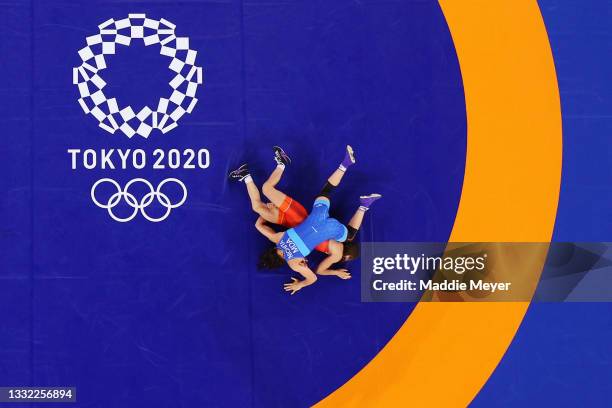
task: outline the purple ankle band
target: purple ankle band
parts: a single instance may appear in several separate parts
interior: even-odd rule
[[[349,153],[347,152],[344,159],[341,164],[343,166],[346,168],[347,168],[353,164],[355,164],[351,161]]]

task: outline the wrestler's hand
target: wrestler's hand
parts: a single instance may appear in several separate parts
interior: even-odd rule
[[[342,279],[346,280],[351,278],[351,276],[350,271],[349,273],[347,269],[341,268],[343,269],[339,269],[333,270],[335,275]]]
[[[291,292],[291,295],[295,294],[298,290],[302,289],[303,287],[304,286],[302,282],[295,278],[291,278],[293,282],[284,284],[284,290],[288,292]]]

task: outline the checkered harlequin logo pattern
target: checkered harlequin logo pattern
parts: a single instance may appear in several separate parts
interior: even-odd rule
[[[91,115],[97,119],[101,128],[113,134],[119,130],[129,138],[135,135],[147,138],[153,129],[159,129],[163,134],[177,127],[179,119],[186,113],[191,113],[197,102],[196,94],[198,87],[202,85],[202,68],[195,65],[197,52],[189,48],[189,39],[185,37],[177,37],[175,33],[175,25],[164,19],[158,20],[147,18],[145,14],[129,14],[127,18],[119,20],[110,19],[99,25],[99,33],[86,38],[87,46],[77,51],[82,61],[80,66],[73,68],[73,82],[78,88],[80,95],[78,101],[84,112]],[[121,107],[116,99],[105,94],[104,89],[107,84],[100,74],[107,66],[106,57],[115,53],[120,46],[129,46],[132,40],[141,39],[145,46],[160,46],[160,54],[170,59],[169,69],[176,74],[170,82],[171,93],[166,97],[160,97],[157,107],[153,109],[147,105],[138,112],[134,112],[131,106]]]

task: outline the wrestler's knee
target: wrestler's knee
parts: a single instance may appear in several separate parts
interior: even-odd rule
[[[275,185],[274,185],[268,181],[266,181],[262,186],[262,190],[263,194],[267,196],[271,194],[272,194],[275,189]]]
[[[255,202],[257,203],[252,203],[252,210],[256,213],[260,215],[268,211],[268,207],[262,202]]]

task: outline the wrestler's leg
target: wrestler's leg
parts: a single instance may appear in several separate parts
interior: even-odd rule
[[[266,181],[262,186],[262,192],[274,205],[280,208],[283,204],[287,196],[286,194],[276,188],[276,186],[280,181],[284,172],[285,166],[290,163],[290,157],[284,152],[282,148],[275,146],[274,149],[274,158],[277,164],[277,166],[270,175]]]
[[[270,208],[261,200],[261,196],[258,188],[252,178],[246,164],[245,164],[230,173],[229,177],[245,184],[249,197],[253,211],[269,222],[275,222],[278,218],[278,209],[274,209]]]
[[[284,171],[284,167],[277,166],[266,181],[262,186],[262,191],[266,198],[276,206],[280,208],[285,200],[287,196],[285,193],[277,189],[276,186],[280,180]]]
[[[345,174],[348,167],[355,163],[355,159],[354,152],[351,146],[347,145],[345,157],[339,166],[331,175],[328,179],[327,182],[319,194],[317,198],[322,197],[330,198],[331,193],[335,187],[337,187],[340,183]]]
[[[362,224],[365,213],[368,211],[371,204],[383,196],[379,194],[373,194],[366,196],[360,196],[360,205],[347,225],[348,229],[348,234],[347,241],[352,241],[355,237],[357,232]]]

